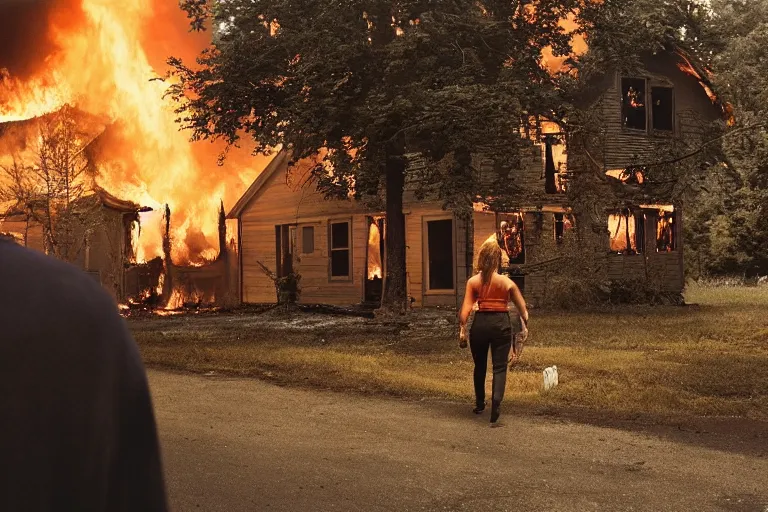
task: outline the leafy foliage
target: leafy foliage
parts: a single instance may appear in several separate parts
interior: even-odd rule
[[[710,22],[710,32],[718,37],[720,42],[713,59],[713,67],[717,86],[733,105],[735,122],[728,137],[724,139],[724,149],[730,165],[713,168],[705,188],[691,212],[693,216],[687,224],[687,243],[693,249],[689,256],[690,270],[693,275],[752,274],[768,275],[768,218],[765,213],[768,206],[768,133],[765,122],[768,111],[768,18],[768,3],[764,0],[745,1],[739,0],[716,0],[711,4],[714,12]]]
[[[195,0],[182,0],[181,5],[192,17],[194,29],[208,21],[215,29],[214,46],[202,53],[195,67],[175,58],[170,60],[177,81],[169,93],[178,100],[182,124],[198,138],[222,138],[234,145],[244,133],[258,141],[257,151],[267,152],[279,145],[290,148],[296,160],[327,150],[322,163],[315,168],[316,183],[330,197],[346,196],[353,184],[357,197],[377,195],[386,186],[387,194],[389,286],[400,287],[397,300],[405,302],[404,225],[400,218],[406,153],[419,153],[427,160],[426,173],[442,169],[438,194],[448,205],[469,208],[473,197],[484,193],[473,179],[468,151],[484,154],[512,170],[522,141],[516,134],[522,115],[561,113],[563,101],[559,84],[542,64],[542,49],[550,47],[555,55],[571,54],[571,37],[557,22],[582,4],[582,0],[503,1],[499,0],[312,0],[298,3],[285,0],[230,0],[205,4]]]

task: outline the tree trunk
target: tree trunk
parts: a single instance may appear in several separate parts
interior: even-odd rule
[[[405,221],[403,210],[403,194],[405,178],[405,160],[401,152],[396,155],[388,155],[386,165],[386,218],[387,226],[385,238],[386,262],[386,274],[385,287],[382,299],[381,312],[394,315],[403,315],[407,312],[408,304],[406,273],[406,254]]]

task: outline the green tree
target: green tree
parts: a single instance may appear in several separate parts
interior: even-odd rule
[[[688,260],[695,264],[689,268],[696,274],[743,274],[768,274],[768,132],[765,119],[768,114],[768,0],[712,0],[712,11],[706,30],[718,44],[713,46],[711,61],[715,84],[718,90],[732,105],[735,122],[722,142],[728,165],[712,168],[705,188],[691,212],[693,216],[687,224],[687,241],[696,256]]]
[[[326,147],[325,163],[333,165],[331,175],[322,164],[315,171],[317,185],[330,197],[346,197],[352,186],[359,199],[378,197],[380,189],[385,191],[387,220],[386,245],[388,272],[382,308],[398,314],[406,311],[405,234],[402,206],[403,188],[408,177],[407,153],[421,153],[431,170],[442,169],[441,185],[434,190],[450,206],[467,212],[473,198],[486,194],[472,178],[471,154],[481,153],[494,159],[502,171],[494,195],[501,196],[524,143],[517,133],[522,116],[541,114],[555,118],[563,115],[564,103],[558,81],[542,64],[542,50],[550,46],[556,55],[570,55],[571,37],[557,23],[581,4],[582,0],[398,0],[312,0],[301,2],[282,0],[181,0],[181,6],[191,16],[193,29],[214,26],[213,46],[199,57],[196,66],[170,58],[176,82],[170,92],[179,102],[180,121],[198,138],[222,138],[235,145],[243,132],[257,141],[262,153],[281,144],[291,149],[295,159],[307,157]]]

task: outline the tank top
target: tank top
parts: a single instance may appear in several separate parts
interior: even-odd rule
[[[503,296],[501,294],[502,290],[498,288],[494,289],[494,293],[490,294],[492,281],[486,285],[483,284],[480,291],[479,297],[477,301],[479,312],[508,312],[508,293],[505,292]]]

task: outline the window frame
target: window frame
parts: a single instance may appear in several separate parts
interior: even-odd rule
[[[636,77],[618,74],[618,87],[620,108],[619,109],[620,125],[625,133],[640,134],[648,134],[650,129],[649,116],[649,104],[648,100],[649,96],[649,79],[642,77]],[[643,129],[635,128],[627,126],[625,122],[625,111],[624,84],[624,79],[629,80],[642,80],[644,83],[644,90],[645,128]]]
[[[453,215],[429,215],[427,216],[422,216],[422,235],[423,245],[422,249],[423,269],[423,283],[422,288],[424,295],[455,295],[457,292],[457,280],[456,263],[457,259],[456,248],[456,223]],[[453,285],[453,289],[430,289],[430,283],[429,260],[429,248],[428,227],[430,222],[435,222],[437,221],[451,221],[451,246]]]
[[[328,259],[328,274],[329,282],[353,282],[353,269],[354,265],[353,258],[353,247],[352,218],[328,219],[328,238],[327,243],[328,251],[327,255]],[[347,251],[349,255],[348,264],[348,273],[344,276],[333,276],[332,254],[339,251]],[[347,224],[348,228],[347,248],[333,248],[333,226],[339,224]]]

